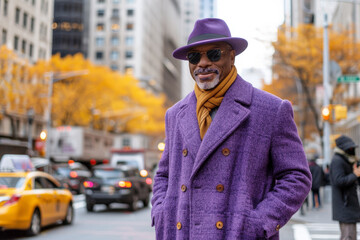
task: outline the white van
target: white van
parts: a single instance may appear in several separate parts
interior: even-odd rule
[[[23,171],[34,170],[34,168],[30,158],[28,155],[18,154],[4,154],[1,159],[0,162],[0,169],[10,171]]]

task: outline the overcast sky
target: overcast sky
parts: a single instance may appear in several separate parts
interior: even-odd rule
[[[268,83],[271,79],[271,74],[270,70],[271,62],[271,57],[273,50],[270,43],[276,39],[276,32],[279,25],[283,23],[284,12],[284,8],[283,6],[284,0],[218,0],[218,17],[224,19],[227,23],[230,29],[232,36],[245,38],[249,44],[247,49],[241,54],[236,57],[236,66],[240,74],[246,79],[246,74],[242,71],[249,68],[256,68],[261,69],[264,73],[264,78]],[[253,85],[257,85],[259,83],[253,83]]]

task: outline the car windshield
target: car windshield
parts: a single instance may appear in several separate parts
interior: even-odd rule
[[[65,176],[69,176],[71,171],[69,168],[65,167],[58,167],[60,168],[56,168],[58,169],[56,170],[58,174]]]
[[[0,189],[13,188],[18,188],[22,187],[23,184],[25,180],[25,178],[19,177],[0,177]]]
[[[100,178],[121,178],[125,177],[124,172],[120,170],[114,169],[95,169],[94,172],[94,176]]]
[[[137,161],[130,161],[122,160],[118,160],[117,163],[117,165],[123,165],[134,166],[139,168],[139,165]]]

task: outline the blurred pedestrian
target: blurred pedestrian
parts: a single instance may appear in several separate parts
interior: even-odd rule
[[[332,200],[333,220],[339,221],[341,236],[341,240],[345,240],[356,239],[357,235],[356,228],[356,223],[360,221],[360,209],[357,192],[358,183],[360,175],[360,167],[357,166],[357,160],[355,154],[355,148],[358,147],[351,138],[344,135],[342,135],[335,140],[336,146],[334,150],[335,153],[330,166],[330,180],[332,187]]]
[[[235,57],[246,49],[248,43],[245,39],[232,37],[226,23],[222,19],[206,18],[197,21],[188,39],[188,44],[175,50],[172,55],[177,59],[188,60],[190,72],[196,83],[195,90],[168,110],[166,116],[166,138],[165,147],[154,182],[152,205],[152,222],[155,227],[157,239],[197,239],[244,239],[248,240],[263,239],[279,239],[279,230],[299,208],[310,190],[311,178],[305,154],[296,127],[290,102],[281,99],[254,87],[239,76],[235,66]]]
[[[309,162],[309,167],[312,177],[312,184],[311,188],[312,196],[313,208],[315,209],[319,209],[321,206],[320,187],[323,185],[324,179],[324,172],[321,166],[319,166],[316,162],[318,155],[315,155]]]

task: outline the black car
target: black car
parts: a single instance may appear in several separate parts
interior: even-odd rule
[[[73,162],[69,163],[57,163],[52,165],[52,173],[51,173],[57,180],[68,188],[72,193],[76,194],[80,194],[84,193],[85,188],[84,190],[83,184],[84,180],[90,177],[91,177],[91,171],[84,165],[78,162]]]
[[[84,182],[87,210],[92,212],[95,204],[104,204],[108,206],[112,203],[124,203],[128,204],[131,211],[137,210],[137,204],[140,199],[143,203],[144,207],[148,207],[152,188],[152,182],[151,178],[141,176],[138,168],[131,166],[125,166],[100,165],[93,167],[93,176]]]

